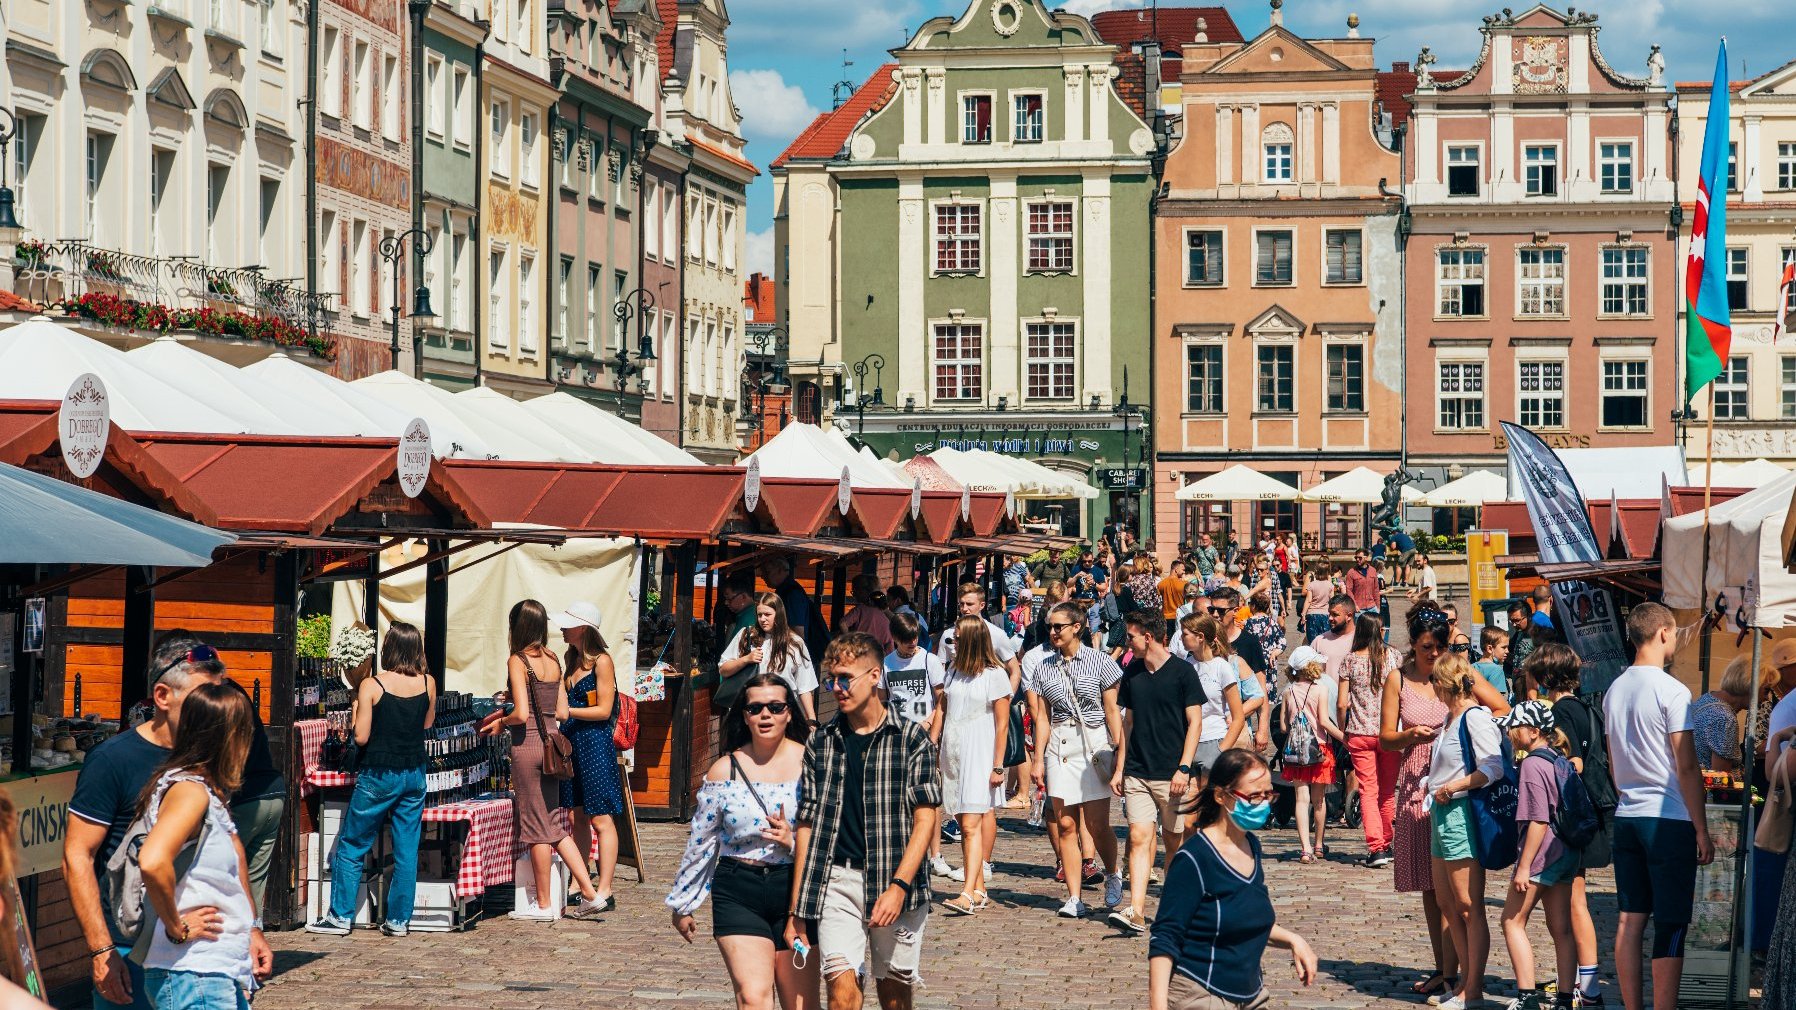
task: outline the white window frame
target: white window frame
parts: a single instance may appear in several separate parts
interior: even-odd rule
[[[468,220],[464,220],[451,225],[448,274],[450,287],[449,307],[450,315],[447,328],[466,331],[472,318],[469,299],[473,286],[470,250],[474,247]]]
[[[1455,245],[1436,246],[1434,258],[1434,317],[1438,320],[1473,319],[1490,319],[1489,247],[1481,245]],[[1465,254],[1474,253],[1479,255],[1478,287],[1482,290],[1482,312],[1475,314],[1445,312],[1444,291],[1449,284],[1457,284],[1461,289],[1458,300],[1462,308],[1465,301],[1464,292],[1469,278],[1464,272],[1469,265],[1464,260]],[[1447,276],[1447,267],[1442,258],[1445,253],[1460,254],[1459,276],[1451,278]]]
[[[448,249],[440,224],[432,222],[425,226],[432,252],[421,259],[423,274],[420,280],[430,295],[432,307],[440,310],[439,314],[426,322],[422,320],[418,325],[433,328],[447,329],[450,321],[446,316],[448,305],[442,285],[449,265]]]
[[[1651,247],[1643,244],[1610,244],[1599,247],[1598,265],[1599,285],[1597,312],[1598,318],[1621,318],[1642,319],[1651,318],[1653,301],[1652,252]],[[1640,312],[1627,312],[1628,290],[1637,286],[1644,292],[1644,309]],[[1618,286],[1621,290],[1622,312],[1608,311],[1604,305],[1610,285]],[[1608,268],[1605,259],[1610,252],[1624,254],[1620,262],[1623,273],[1613,279],[1607,275]],[[1642,253],[1643,263],[1640,276],[1632,277],[1627,274],[1628,266],[1626,253]]]
[[[1752,252],[1750,246],[1726,246],[1724,265],[1724,288],[1728,293],[1731,312],[1750,312],[1752,289]],[[1735,301],[1732,296],[1732,289],[1737,281],[1742,287],[1742,297]]]
[[[112,197],[114,171],[119,153],[119,134],[90,128],[85,134],[85,174],[84,183],[86,222],[89,240],[102,245],[108,244],[112,235]]]
[[[928,335],[929,382],[928,391],[929,402],[956,405],[984,403],[991,377],[987,374],[989,327],[985,319],[945,318],[930,320]],[[944,327],[976,330],[980,345],[977,355],[944,359],[939,354],[938,340]],[[963,397],[946,397],[939,395],[940,368],[956,368],[956,375],[964,378],[967,368],[977,369],[979,379],[975,395]],[[956,335],[963,338],[969,334],[961,332]]]
[[[1039,317],[1023,319],[1020,350],[1022,369],[1020,386],[1023,403],[1067,403],[1077,401],[1079,374],[1078,364],[1081,348],[1081,328],[1077,319]],[[1047,383],[1049,391],[1046,395],[1031,394],[1031,369],[1032,365],[1043,365],[1049,369]],[[1033,329],[1043,329],[1049,342],[1049,354],[1039,358],[1032,355],[1030,345]],[[1065,355],[1054,354],[1052,344],[1063,335],[1071,338],[1070,351]],[[1063,367],[1067,370],[1063,395],[1053,391],[1056,385],[1055,371]]]
[[[986,269],[985,262],[987,223],[986,206],[982,200],[944,199],[929,202],[929,236],[930,276],[984,276]],[[941,268],[941,245],[943,237],[940,231],[939,210],[948,207],[961,208],[971,208],[977,213],[978,233],[973,239],[976,243],[975,258],[977,262],[974,268],[957,267],[946,269]],[[966,237],[957,232],[948,240],[965,243]]]
[[[564,350],[570,344],[569,338],[573,329],[572,311],[573,307],[571,286],[573,282],[575,263],[574,257],[567,255],[557,257],[557,267],[555,297],[555,331],[552,335]]]
[[[1738,420],[1750,420],[1752,416],[1751,389],[1752,369],[1752,356],[1745,354],[1731,354],[1721,373],[1714,379],[1715,403],[1715,420],[1721,421]],[[1737,412],[1732,405],[1737,399],[1740,408]]]
[[[1047,95],[1046,90],[1036,89],[1022,89],[1009,91],[1010,122],[1009,126],[1010,142],[1014,144],[1038,144],[1046,141]],[[1040,104],[1034,136],[1026,136],[1021,119],[1019,100],[1028,97],[1038,98]]]
[[[1558,199],[1564,191],[1564,180],[1562,171],[1561,146],[1556,142],[1523,142],[1522,149],[1524,196],[1535,199]],[[1536,169],[1552,168],[1553,190],[1547,193],[1544,186],[1545,174],[1536,174]],[[1551,160],[1538,160],[1531,157],[1533,151],[1550,152]]]
[[[1349,227],[1325,227],[1322,231],[1320,273],[1324,286],[1332,287],[1364,287],[1366,283],[1365,254],[1366,241],[1364,229]],[[1358,257],[1357,276],[1347,280],[1345,273],[1345,251],[1343,257],[1343,280],[1331,280],[1329,274],[1329,241],[1331,236],[1336,234],[1351,234],[1357,236],[1359,241],[1357,251]]]
[[[536,112],[521,112],[518,118],[519,150],[520,164],[519,179],[522,186],[532,189],[539,188],[541,179],[539,160],[541,141],[541,133]]]
[[[534,249],[520,249],[518,259],[517,301],[518,307],[518,344],[520,357],[535,357],[540,347],[536,325],[537,293],[534,272],[536,261],[536,254]]]
[[[685,253],[688,259],[696,262],[702,259],[704,248],[703,219],[703,210],[704,202],[702,193],[696,189],[690,189],[686,200],[684,226],[686,231]]]
[[[1653,423],[1652,364],[1650,356],[1637,352],[1600,356],[1597,376],[1599,399],[1596,421],[1599,430],[1622,431],[1639,431],[1650,430]],[[1643,423],[1639,425],[1610,425],[1606,423],[1606,406],[1611,397],[1630,397],[1644,400],[1642,415]],[[1622,377],[1625,382],[1633,378],[1624,370],[1635,365],[1641,366],[1641,388],[1611,388],[1609,370],[1612,365],[1624,368]]]
[[[356,38],[351,48],[352,110],[352,126],[371,133],[374,125],[374,92],[373,83],[375,53],[373,47],[368,41]]]
[[[1290,185],[1295,183],[1295,142],[1261,142],[1262,165],[1262,181],[1268,185]]]
[[[1491,430],[1490,389],[1490,366],[1487,352],[1480,351],[1476,353],[1441,353],[1436,356],[1433,371],[1434,404],[1433,427],[1436,432],[1450,434],[1487,432]],[[1449,392],[1443,388],[1444,369],[1449,366],[1463,370],[1455,377],[1456,381],[1463,384],[1468,378],[1463,371],[1466,366],[1476,366],[1478,370],[1477,380],[1481,388],[1475,392],[1462,389]],[[1466,413],[1465,404],[1476,404],[1479,412],[1478,426],[1459,425],[1451,426],[1445,425],[1444,408],[1447,401],[1460,404],[1458,412],[1462,421]]]
[[[1026,200],[1023,205],[1024,249],[1023,263],[1024,273],[1077,275],[1079,201],[1072,197],[1055,196]],[[1037,208],[1048,208],[1061,205],[1068,208],[1068,231],[1033,231],[1031,212]],[[1051,257],[1048,266],[1038,267],[1033,265],[1034,247],[1036,242],[1051,243],[1065,243],[1065,266],[1060,266],[1057,258]]]
[[[704,259],[707,266],[718,267],[721,262],[721,215],[720,202],[716,196],[707,193],[703,207],[703,218],[705,253]]]
[[[1567,317],[1566,294],[1568,289],[1569,249],[1562,245],[1528,246],[1516,247],[1515,284],[1515,316],[1519,319],[1561,319]],[[1557,276],[1547,273],[1548,254],[1558,254]],[[1539,255],[1541,259],[1532,275],[1525,259],[1531,255]],[[1535,311],[1529,311],[1530,288],[1534,288],[1537,302],[1541,307]],[[1548,310],[1556,297],[1557,311]]]
[[[275,29],[276,23],[274,8],[274,0],[255,0],[258,21],[257,42],[260,55],[278,60],[280,55],[277,46],[279,34]]]
[[[350,310],[352,315],[361,319],[371,318],[372,288],[374,284],[369,236],[370,230],[369,223],[362,220],[352,220],[349,230],[349,255],[351,267],[351,277]]]
[[[1323,344],[1323,381],[1321,409],[1325,415],[1342,416],[1358,416],[1368,413],[1368,374],[1370,367],[1370,356],[1367,342],[1364,338],[1352,337],[1326,339]],[[1358,351],[1358,365],[1357,384],[1351,389],[1357,400],[1357,405],[1347,405],[1349,389],[1343,375],[1343,405],[1337,407],[1330,404],[1330,385],[1333,379],[1331,352],[1337,348],[1352,349]]]
[[[449,99],[445,89],[446,81],[444,73],[446,61],[443,55],[434,51],[426,51],[425,77],[426,135],[442,142],[446,137]]]
[[[604,320],[605,290],[605,273],[603,265],[589,262],[587,266],[585,304],[585,315],[580,344],[589,351],[598,346],[598,329]]]
[[[397,141],[401,139],[402,129],[401,101],[405,91],[400,85],[399,59],[396,55],[382,54],[381,59],[381,135],[387,139]]]
[[[658,182],[652,179],[646,179],[643,197],[643,215],[642,236],[644,244],[644,256],[659,261],[661,254],[662,221],[661,216],[661,199],[662,189]]]
[[[1535,431],[1567,431],[1570,426],[1569,395],[1570,365],[1568,357],[1563,353],[1517,355],[1514,374],[1515,390],[1515,415],[1521,425]],[[1539,368],[1538,381],[1544,384],[1552,379],[1551,366],[1558,366],[1558,396],[1551,395],[1554,391],[1543,388],[1529,392],[1524,390],[1525,374],[1530,368]],[[1549,423],[1547,419],[1548,407],[1557,400],[1558,424]],[[1539,401],[1538,411],[1540,416],[1532,417],[1523,402],[1528,400]]]
[[[1796,141],[1778,141],[1776,147],[1776,172],[1777,190],[1796,190]]]
[[[504,243],[491,243],[488,249],[486,268],[488,276],[488,313],[489,349],[509,354],[511,350],[510,320],[512,271],[508,245]]]
[[[958,120],[959,126],[958,134],[960,142],[963,146],[986,146],[996,142],[997,136],[996,109],[996,92],[988,89],[972,89],[958,92],[956,98],[956,108],[959,114]],[[968,99],[984,98],[988,108],[988,136],[982,140],[968,140],[969,132],[972,125],[969,121]]]
[[[1448,198],[1466,200],[1477,199],[1483,195],[1484,177],[1484,146],[1482,142],[1464,143],[1453,142],[1444,144],[1443,155],[1443,173],[1441,183]],[[1451,186],[1451,170],[1456,164],[1464,166],[1465,162],[1454,162],[1454,152],[1468,150],[1474,153],[1474,192],[1462,194],[1453,194]]]
[[[322,28],[321,48],[323,52],[323,58],[320,62],[319,93],[318,98],[321,113],[334,119],[342,119],[342,97],[343,71],[342,34],[339,29],[325,24]]]
[[[1228,346],[1225,340],[1212,337],[1192,337],[1185,340],[1185,352],[1182,360],[1184,367],[1184,391],[1182,413],[1187,416],[1216,417],[1226,415],[1228,384]],[[1192,374],[1192,353],[1194,349],[1212,350],[1216,352],[1217,369],[1215,375],[1215,402],[1212,408],[1194,409],[1192,402],[1195,383]],[[1208,399],[1207,391],[1204,399]]]
[[[37,156],[41,143],[42,131],[47,120],[45,116],[20,113],[10,153],[11,162],[11,181],[15,196],[15,216],[22,226],[28,227],[34,216],[29,214],[28,184],[37,160]]]
[[[738,217],[737,209],[734,203],[727,202],[722,204],[721,215],[721,261],[722,269],[727,272],[734,272],[737,267],[736,242],[735,238],[737,229]]]
[[[681,220],[678,192],[669,182],[662,187],[663,198],[661,211],[662,249],[661,261],[672,266],[678,263],[681,246],[679,231]]]
[[[1253,414],[1257,416],[1294,416],[1300,409],[1299,397],[1300,381],[1300,346],[1296,340],[1287,338],[1262,338],[1252,341],[1253,357]],[[1264,405],[1263,391],[1262,354],[1267,351],[1282,351],[1289,357],[1289,405],[1285,407]],[[1276,401],[1277,385],[1275,376],[1274,391]]]
[[[1598,138],[1597,143],[1597,179],[1600,192],[1605,195],[1633,195],[1636,187],[1635,170],[1635,141],[1631,138]],[[1611,169],[1617,169],[1622,166],[1626,167],[1625,179],[1618,180],[1625,185],[1611,186],[1607,177]],[[1616,148],[1616,153],[1605,153],[1606,148]]]
[[[213,265],[220,265],[224,260],[219,242],[219,234],[221,226],[228,230],[232,224],[229,220],[220,220],[227,215],[229,208],[231,165],[207,160],[204,179],[205,193],[204,249],[206,261]]]
[[[162,211],[171,190],[170,184],[175,174],[175,167],[178,162],[178,152],[169,148],[152,146],[148,160],[149,174],[149,214],[152,242],[159,243],[163,240]],[[15,183],[16,215],[22,222],[27,205],[22,188]],[[22,138],[14,138],[14,145],[20,145]]]
[[[1796,355],[1779,355],[1780,382],[1779,391],[1779,416],[1784,419],[1796,419]]]
[[[605,198],[604,180],[609,171],[609,159],[606,157],[598,137],[589,134],[583,141],[584,158],[586,165],[586,194],[589,200],[603,205]]]
[[[1251,234],[1252,247],[1251,286],[1259,288],[1274,287],[1281,288],[1296,287],[1300,279],[1300,273],[1297,268],[1298,256],[1298,231],[1294,226],[1275,228],[1253,228]],[[1261,281],[1259,267],[1259,239],[1264,235],[1281,234],[1288,236],[1291,246],[1289,258],[1290,278],[1286,281]]]
[[[320,216],[319,244],[321,264],[319,291],[325,294],[341,295],[342,241],[338,214],[332,209],[323,209]]]
[[[509,97],[496,95],[488,103],[487,127],[489,131],[488,158],[490,175],[508,180],[512,177],[511,126],[511,103]]]
[[[472,107],[475,101],[470,69],[457,63],[452,69],[450,78],[453,131],[451,142],[457,149],[465,151],[472,149],[475,127]]]
[[[1225,287],[1227,282],[1227,252],[1228,232],[1226,228],[1204,227],[1188,227],[1182,229],[1184,257],[1183,267],[1184,275],[1183,286],[1187,288],[1216,288]],[[1216,280],[1193,280],[1191,268],[1191,240],[1194,235],[1210,235],[1218,236],[1216,251]]]

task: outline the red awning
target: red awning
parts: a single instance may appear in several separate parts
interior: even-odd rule
[[[114,496],[186,518],[202,525],[218,526],[218,517],[213,508],[147,452],[140,441],[116,425],[110,427],[108,443],[101,467],[91,479],[78,483]],[[0,461],[29,469],[38,470],[65,480],[73,480],[60,458],[58,416],[61,401],[0,401]]]
[[[761,505],[767,512],[778,532],[785,535],[807,537],[816,535],[834,517],[840,523],[839,493],[840,485],[836,481],[789,478],[763,478],[761,489]]]
[[[954,537],[959,528],[961,495],[958,493],[925,491],[923,497],[919,537],[927,536],[930,541],[937,543],[946,543]]]
[[[1007,495],[1000,493],[972,493],[970,497],[971,523],[975,534],[979,536],[988,536],[997,531],[1005,516],[1005,506]]]
[[[663,541],[703,539],[717,535],[740,501],[744,472],[736,468],[655,466],[639,467],[522,462],[454,460],[445,464],[495,522],[532,524],[571,531],[598,532]]]
[[[868,539],[877,540],[889,539],[895,536],[909,513],[911,491],[903,489],[879,489],[864,488],[852,490],[851,513]]]

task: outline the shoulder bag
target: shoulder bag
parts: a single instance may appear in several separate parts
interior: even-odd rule
[[[538,734],[543,742],[542,772],[545,778],[556,780],[571,779],[575,774],[572,743],[558,728],[551,730],[546,728],[542,712],[531,689],[529,701]],[[528,681],[527,688],[532,687],[536,679],[530,661],[520,653],[519,657],[526,663]],[[562,690],[559,679],[555,689]]]
[[[712,696],[712,712],[720,716],[727,713],[749,680],[760,672],[760,664],[750,662],[744,665],[733,674],[727,675],[720,674],[718,685]],[[745,629],[737,634],[743,646],[747,645],[748,631]]]
[[[1100,760],[1105,755],[1095,755],[1090,746],[1087,729],[1082,719],[1082,707],[1069,664],[1063,661],[1059,664],[1062,677],[1067,689],[1073,713],[1072,721],[1089,766],[1100,775],[1105,782],[1109,782],[1115,770],[1116,752],[1112,741],[1107,762]],[[1107,719],[1104,723],[1104,731],[1108,740]],[[1100,692],[1100,715],[1102,713]]]
[[[1769,793],[1764,804],[1754,839],[1754,847],[1776,854],[1787,854],[1791,847],[1793,821],[1796,821],[1796,797],[1792,797],[1792,786],[1788,770],[1789,762],[1780,757],[1772,769]]]
[[[1468,808],[1474,852],[1480,864],[1487,870],[1500,870],[1513,866],[1518,854],[1518,835],[1516,819],[1519,796],[1519,789],[1516,766],[1511,756],[1509,743],[1505,737],[1500,744],[1504,766],[1503,777],[1467,793]],[[1476,770],[1475,754],[1464,714],[1460,720],[1459,736],[1468,775]]]

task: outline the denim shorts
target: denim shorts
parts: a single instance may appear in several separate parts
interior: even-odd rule
[[[1471,860],[1476,858],[1471,833],[1472,829],[1468,798],[1462,797],[1445,804],[1435,803],[1430,812],[1431,833],[1431,853],[1434,857],[1447,861]]]
[[[144,975],[145,987],[151,1003],[157,1010],[248,1010],[249,1002],[246,994],[237,980],[229,976],[157,969],[146,969]]]
[[[1550,887],[1573,880],[1582,869],[1580,855],[1577,851],[1566,848],[1558,858],[1544,867],[1540,873],[1531,877],[1533,883],[1542,887]]]

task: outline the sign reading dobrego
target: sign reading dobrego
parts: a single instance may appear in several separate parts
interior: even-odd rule
[[[421,418],[414,418],[407,425],[400,439],[398,449],[398,479],[401,490],[408,498],[415,498],[423,491],[428,479],[432,460],[430,431],[427,422]]]
[[[89,478],[99,468],[109,436],[109,402],[104,382],[94,373],[84,373],[76,378],[65,395],[59,415],[59,444],[64,463],[77,479]]]
[[[1100,468],[1099,473],[1100,485],[1104,490],[1115,491],[1140,491],[1146,488],[1146,468]]]
[[[1603,558],[1586,507],[1566,467],[1553,450],[1524,427],[1501,421],[1501,427],[1507,439],[1509,466],[1521,487],[1543,563],[1596,562]],[[1617,609],[1606,588],[1579,581],[1552,582],[1555,615],[1583,662],[1582,692],[1602,693],[1627,665]]]

